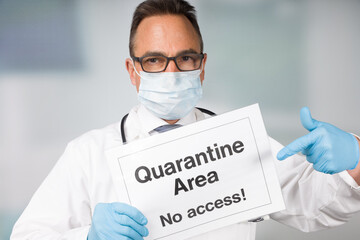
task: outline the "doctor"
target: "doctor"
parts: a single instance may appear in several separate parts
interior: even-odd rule
[[[134,207],[118,202],[104,154],[106,150],[119,145],[124,141],[135,141],[140,138],[149,137],[152,132],[174,124],[186,125],[206,118],[208,114],[194,108],[202,93],[201,86],[204,80],[207,56],[203,51],[202,37],[196,20],[194,8],[184,0],[149,0],[140,4],[134,13],[130,35],[130,58],[126,60],[126,65],[132,84],[136,87],[140,103],[132,109],[127,117],[122,121],[101,129],[91,131],[70,142],[62,156],[36,192],[14,227],[11,239],[86,239],[90,240],[107,239],[130,239],[139,240],[148,235],[146,216]],[[302,123],[309,133],[285,147],[270,138],[271,147],[275,156],[284,161],[275,161],[287,210],[270,215],[273,219],[306,232],[337,226],[347,221],[355,213],[360,210],[360,188],[359,139],[327,123],[317,121],[312,118],[308,108],[302,108],[300,115]],[[193,240],[228,239],[255,239],[255,223],[243,222],[194,237]],[[306,156],[294,155],[298,152],[303,152]]]

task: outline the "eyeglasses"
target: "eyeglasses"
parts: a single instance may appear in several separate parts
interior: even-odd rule
[[[191,71],[195,70],[200,69],[204,55],[203,53],[198,54],[196,53],[186,53],[173,57],[168,57],[161,55],[153,55],[141,57],[136,57],[132,56],[133,60],[139,62],[144,72],[148,72],[153,73],[165,71],[168,65],[170,60],[174,61],[177,68],[181,71]]]

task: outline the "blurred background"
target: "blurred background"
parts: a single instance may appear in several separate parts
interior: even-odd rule
[[[38,187],[55,163],[70,140],[91,129],[100,128],[120,120],[137,102],[136,92],[129,79],[125,66],[125,60],[128,56],[128,38],[132,14],[139,1],[111,0],[102,1],[88,0],[35,0],[31,1],[17,0],[0,0],[0,239],[8,239],[13,225]],[[347,131],[359,134],[360,70],[360,0],[198,0],[190,1],[198,9],[198,18],[208,56],[204,86],[204,96],[199,106],[208,108],[220,114],[255,103],[260,104],[268,134],[285,144],[306,133],[300,124],[299,111],[302,106],[309,106],[315,118],[329,122]],[[257,239],[359,239],[358,231],[360,219],[359,213],[350,223],[328,231],[306,234],[269,220],[258,225]]]

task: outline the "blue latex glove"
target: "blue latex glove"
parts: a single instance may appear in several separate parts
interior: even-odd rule
[[[357,139],[352,135],[328,123],[317,121],[311,117],[310,111],[307,107],[301,108],[300,116],[302,124],[310,133],[297,139],[281,150],[277,155],[278,160],[283,160],[301,151],[306,157],[308,162],[313,163],[314,169],[320,172],[331,174],[334,174],[346,170],[350,170],[355,168],[359,161],[359,145]]]
[[[148,231],[146,227],[147,221],[146,217],[137,209],[129,205],[124,203],[115,202],[113,203],[100,203],[96,205],[93,216],[92,220],[92,224],[88,236],[87,240],[109,240],[107,239],[126,240],[130,239],[137,240],[141,240],[148,235]]]

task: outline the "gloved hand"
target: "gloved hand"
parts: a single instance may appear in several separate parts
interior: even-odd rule
[[[148,235],[148,231],[146,227],[147,221],[146,217],[137,209],[129,205],[124,203],[115,202],[113,203],[100,203],[96,205],[93,216],[92,220],[92,224],[88,236],[87,240],[107,240],[111,239],[122,240],[126,240],[130,239],[137,240],[141,240]]]
[[[301,108],[300,116],[302,124],[310,133],[297,139],[281,150],[277,155],[278,160],[283,160],[301,151],[306,157],[308,162],[313,163],[314,169],[320,172],[331,174],[334,174],[346,170],[350,170],[355,168],[359,161],[359,145],[357,139],[352,135],[328,123],[317,121],[311,117],[310,111],[307,107]]]

